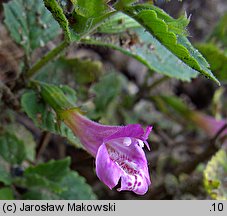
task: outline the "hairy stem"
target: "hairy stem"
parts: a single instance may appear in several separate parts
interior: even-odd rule
[[[52,60],[62,51],[70,44],[66,41],[64,41],[56,47],[45,55],[27,71],[26,77],[29,78],[33,77],[39,70],[40,69],[45,65],[51,60]]]
[[[65,40],[60,44],[44,56],[27,71],[26,78],[28,78],[28,79],[32,77],[45,65],[51,60],[52,60],[71,43],[74,42],[78,42],[83,38],[84,38],[90,34],[100,25],[108,18],[114,15],[118,11],[111,11],[103,17],[103,19],[95,25],[87,32],[80,36],[76,41],[76,39],[72,40],[68,37],[70,36],[65,36]]]

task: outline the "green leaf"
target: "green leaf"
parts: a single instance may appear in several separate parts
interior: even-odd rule
[[[1,188],[0,191],[0,200],[13,200],[14,198],[12,189],[8,187],[3,187],[5,188]]]
[[[3,5],[4,7],[5,23],[7,27],[10,32],[12,38],[19,44],[23,47],[27,55],[30,55],[33,50],[39,47],[44,46],[47,42],[51,40],[57,36],[60,29],[58,25],[51,15],[46,9],[43,4],[41,0],[38,1],[34,0],[13,0],[8,3]]]
[[[227,200],[227,186],[226,182],[227,172],[227,155],[226,151],[221,149],[212,158],[208,163],[205,170],[204,171],[204,184],[205,188],[208,193],[213,199],[222,200]]]
[[[4,183],[6,185],[10,185],[12,181],[11,176],[10,178],[10,174],[2,165],[1,163],[0,166],[0,182]]]
[[[65,159],[56,161],[54,160],[48,161],[50,162],[40,164],[36,166],[27,168],[24,172],[23,178],[20,178],[16,179],[16,184],[17,184],[24,187],[33,188],[40,188],[50,189],[50,191],[52,191],[56,193],[62,191],[62,187],[58,184],[64,176],[68,174],[69,168],[70,160],[71,159],[67,158]]]
[[[75,6],[76,6],[75,9],[76,13],[85,17],[90,18],[94,18],[100,16],[104,14],[108,11],[108,9],[107,5],[104,0],[91,0],[87,1],[81,0],[77,0]]]
[[[112,14],[112,13],[104,0],[88,0],[90,1],[79,0],[70,2],[74,5],[75,9],[69,14],[65,15],[63,9],[59,3],[55,0],[44,0],[45,5],[52,14],[53,16],[58,22],[61,27],[65,33],[66,40],[69,42],[72,40],[73,41],[78,41],[84,36],[95,29],[99,24]]]
[[[36,76],[35,79],[41,82],[44,82],[52,84],[59,85],[63,83],[68,83],[68,80],[65,80],[69,77],[65,74],[69,71],[65,71],[64,63],[62,63],[61,58],[59,58],[53,61],[49,62],[48,63],[48,64],[41,68],[39,72]]]
[[[51,62],[46,66],[42,68],[36,77],[37,78],[35,79],[40,81],[54,84],[67,83],[70,81],[75,80],[75,83],[82,84],[90,84],[96,81],[97,81],[98,77],[102,75],[103,73],[103,66],[101,62],[99,61],[87,59],[71,58],[69,59],[61,57],[55,61]],[[75,103],[76,99],[76,97],[74,101]],[[67,77],[66,75],[67,72]]]
[[[16,123],[12,123],[14,124],[7,125],[6,130],[9,131],[13,131],[16,137],[20,140],[22,140],[25,147],[26,159],[28,159],[30,161],[34,161],[35,159],[35,153],[36,143],[33,136],[31,132],[26,129],[23,125]]]
[[[102,0],[91,0],[87,1],[81,0],[77,0],[75,4],[75,9],[72,13],[69,18],[70,27],[73,37],[74,40],[79,40],[90,32],[91,32],[97,28],[106,18],[112,15],[113,11],[111,11],[106,2]]]
[[[79,175],[77,172],[73,171],[71,171],[63,178],[60,184],[63,189],[63,190],[59,195],[59,196],[61,199],[72,200],[85,200],[96,199],[96,196],[92,191],[91,187],[86,183],[84,178],[80,176]]]
[[[200,43],[202,44],[197,44],[196,46],[199,50],[206,58],[210,65],[211,69],[214,73],[217,78],[221,81],[227,81],[227,63],[226,65],[227,59],[227,54],[226,54],[220,49],[219,49],[217,45],[210,43],[203,43],[205,44]]]
[[[70,104],[73,104],[71,105],[75,104],[75,103],[77,99],[76,92],[73,90],[75,89],[73,89],[67,85],[60,85],[60,88],[61,90],[64,94],[68,100]]]
[[[145,4],[140,6],[141,5],[135,6],[139,8],[136,9],[142,10],[146,9],[151,10],[156,12],[158,18],[162,20],[167,24],[168,28],[169,31],[179,35],[184,35],[184,36],[188,35],[187,29],[186,28],[188,25],[191,19],[187,18],[186,14],[182,16],[177,19],[175,19],[173,18],[164,11],[161,9],[155,6],[149,4]]]
[[[90,34],[103,22],[109,17],[116,12],[110,9],[106,2],[102,0],[91,0],[87,1],[81,0],[72,1],[73,6],[74,8],[71,12],[64,16],[64,6],[60,4],[56,3],[56,0],[52,0],[50,1],[44,0],[47,7],[52,13],[54,17],[60,24],[63,29],[70,38],[71,39],[67,41],[80,41],[84,37]]]
[[[29,189],[24,195],[23,193],[22,199],[29,200],[59,200],[59,198],[57,194],[52,192],[45,188],[31,188],[33,189]]]
[[[64,175],[68,172],[70,163],[70,158],[64,158],[66,159],[58,160],[52,160],[46,163],[40,164],[36,166],[27,168],[24,173],[25,178],[26,177],[32,175],[37,175],[42,176],[42,177],[54,182],[54,181],[58,181],[63,178]]]
[[[61,181],[57,183],[59,188],[61,188],[61,190],[55,192],[50,189],[45,188],[41,186],[37,188],[29,188],[28,192],[26,192],[23,196],[24,199],[49,200],[92,200],[96,199],[96,195],[93,192],[90,186],[86,183],[84,178],[78,175],[78,173],[74,171],[69,171],[62,179]]]
[[[138,2],[138,0],[117,0],[117,4],[116,2],[114,6],[116,7],[114,8],[116,8],[120,9],[124,7],[132,4],[136,2]]]
[[[70,42],[71,40],[71,34],[69,28],[69,24],[67,19],[64,13],[62,8],[60,6],[56,0],[43,0],[46,8],[50,11],[55,19],[59,24],[62,29],[63,29],[65,36],[66,41]]]
[[[106,46],[120,51],[125,54],[133,57],[145,65],[150,69],[162,74],[179,79],[185,81],[189,81],[197,76],[198,72],[194,70],[183,62],[167,49],[156,39],[142,28],[138,28],[138,23],[131,18],[125,15],[119,13],[112,17],[114,18],[107,21],[107,22],[100,26],[99,31],[104,34],[95,35],[89,38],[83,39],[82,42],[88,44],[93,44],[102,46]],[[118,35],[114,34],[122,31],[126,31]],[[120,26],[124,26],[123,28]],[[122,25],[118,24],[121,23]]]
[[[181,20],[170,22],[169,19],[173,19],[163,11],[151,5],[147,6],[148,5],[137,5],[133,6],[124,7],[122,11],[137,21],[149,32],[156,38],[169,50],[180,59],[192,68],[198,71],[207,77],[211,78],[213,80],[217,83],[220,84],[219,82],[212,73],[209,69],[209,65],[203,57],[191,44],[188,39],[184,36],[184,32],[181,28],[185,26],[186,22]]]
[[[20,179],[17,180],[17,185],[24,186],[22,187],[28,188],[28,192],[26,192],[23,196],[24,199],[70,199],[74,200],[79,199],[95,199],[96,197],[92,191],[91,187],[86,183],[84,178],[78,175],[78,173],[74,171],[70,171],[69,168],[70,162],[69,157],[65,159],[56,161],[53,160],[46,163],[40,164],[34,167],[30,167],[25,170],[24,175],[22,180]]]
[[[112,34],[116,34],[124,32],[127,30],[135,28],[137,28],[141,27],[141,25],[133,19],[130,17],[120,12],[119,12],[109,18],[103,24],[98,27],[97,31],[100,33]]]
[[[95,92],[96,96],[94,100],[94,102],[96,106],[97,111],[105,111],[112,100],[119,94],[121,85],[119,77],[115,74],[117,73],[112,72],[102,77],[98,83],[93,86],[93,91]]]
[[[51,181],[46,178],[42,176],[37,174],[32,174],[34,175],[27,175],[26,177],[20,178],[16,178],[14,181],[15,184],[19,186],[24,188],[28,188],[32,190],[34,189],[38,189],[39,190],[41,188],[45,190],[49,190],[55,193],[59,192],[62,190],[58,183],[58,182]]]
[[[75,58],[76,59],[67,59],[63,60],[65,64],[65,69],[66,67],[68,71],[71,71],[74,76],[76,83],[81,84],[86,84],[91,83],[97,80],[98,77],[102,75],[103,71],[102,63],[99,61],[92,61],[88,59],[84,60],[79,59]]]
[[[226,38],[227,32],[227,13],[225,13],[223,17],[220,20],[212,33],[209,37],[209,41],[221,42],[221,43],[226,50],[227,44],[227,36]]]
[[[53,133],[58,134],[68,139],[70,143],[77,147],[81,147],[79,140],[75,137],[73,133],[64,123],[58,124],[58,119],[56,115],[49,107],[39,96],[35,91],[31,90],[29,90],[24,93],[21,99],[21,105],[23,109],[31,119],[32,119],[36,126],[42,129]],[[75,98],[75,94],[73,92],[73,96],[72,93],[67,101],[73,101],[70,98]],[[69,91],[69,87],[67,87],[67,95],[68,93],[73,91]],[[59,89],[61,89],[60,86]]]
[[[22,162],[26,157],[26,153],[24,144],[22,140],[18,139],[16,135],[8,132],[4,133],[5,134],[0,135],[0,154],[4,159],[6,161],[12,164],[21,164]]]
[[[113,12],[106,13],[100,16],[96,17],[89,17],[89,18],[78,14],[74,11],[71,15],[70,19],[69,20],[70,28],[72,36],[72,40],[77,41],[89,34],[91,32],[95,30],[102,22],[113,14]]]

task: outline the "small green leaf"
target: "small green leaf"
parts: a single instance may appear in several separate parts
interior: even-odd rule
[[[221,81],[227,81],[227,63],[226,65],[227,59],[227,54],[226,54],[220,49],[219,49],[217,45],[210,43],[206,43],[202,44],[197,44],[196,46],[199,50],[206,58],[210,65],[211,69],[214,73],[217,78]]]
[[[68,139],[70,143],[77,147],[81,147],[80,142],[74,135],[73,133],[64,123],[58,124],[58,119],[56,115],[45,102],[40,97],[35,91],[29,90],[23,94],[23,95],[21,99],[21,105],[23,109],[31,119],[32,119],[36,126],[42,129],[53,133],[58,134]],[[72,96],[71,94],[67,99],[69,103],[73,101],[72,97],[73,98],[75,98],[74,92]],[[67,87],[67,92],[68,96],[70,91],[72,95],[72,90],[69,91],[69,87]],[[65,97],[64,93],[65,89],[63,88],[63,91],[60,93]],[[62,86],[57,90],[60,91],[63,86]]]
[[[209,65],[203,57],[191,44],[188,39],[184,36],[184,32],[182,28],[187,24],[186,21],[183,21],[183,25],[181,19],[177,21],[169,22],[169,19],[173,19],[163,11],[154,6],[150,5],[149,6],[145,5],[137,5],[133,6],[129,6],[122,9],[122,11],[137,21],[149,32],[156,38],[169,50],[180,59],[192,68],[198,71],[207,77],[211,78],[213,80],[217,83],[220,84],[219,82],[212,73],[209,69]]]
[[[13,131],[16,136],[18,139],[23,141],[25,147],[26,157],[29,161],[34,161],[35,159],[35,153],[36,143],[33,136],[31,132],[26,129],[23,125],[16,123],[15,123],[8,125],[6,128],[7,131]]]
[[[45,188],[31,188],[33,189],[29,189],[25,194],[23,194],[22,198],[26,200],[59,200],[59,198],[57,194],[52,192]]]
[[[62,91],[68,100],[70,104],[75,104],[75,103],[77,99],[76,93],[72,88],[67,85],[60,85],[60,87],[61,91]]]
[[[91,0],[87,1],[81,0],[77,0],[75,5],[75,9],[76,13],[85,17],[90,18],[94,18],[102,15],[106,13],[108,10],[107,4],[102,0]]]
[[[66,41],[70,42],[71,40],[71,34],[69,28],[69,24],[67,19],[64,13],[62,8],[60,6],[56,0],[43,0],[46,8],[50,11],[55,19],[59,24],[62,29],[63,29],[65,36]]]
[[[227,32],[227,13],[225,13],[218,23],[211,35],[210,35],[208,39],[209,39],[210,42],[215,41],[215,42],[219,42],[223,45],[224,46],[222,47],[226,49],[227,45],[227,36],[226,38]]]
[[[102,75],[103,73],[103,67],[102,62],[96,60],[84,59],[74,58],[70,58],[70,59],[62,57],[52,62],[51,62],[40,70],[39,74],[36,76],[36,80],[38,80],[44,82],[55,84],[66,83],[75,79],[75,83],[82,84],[89,84],[94,82],[97,81],[98,77]],[[67,72],[67,77],[66,75]],[[75,99],[74,102],[76,101]]]
[[[5,188],[1,188],[0,191],[0,200],[13,200],[14,198],[12,189],[8,187],[3,187]]]
[[[41,101],[41,100],[38,96],[35,91],[31,90],[27,90],[22,96],[21,101],[21,105],[23,109],[31,119],[32,119],[36,126],[39,126],[45,129],[47,129],[46,125],[48,124],[45,122],[46,118],[42,119],[43,115],[44,117],[48,117],[49,116],[46,109],[45,104],[45,103]]]
[[[44,46],[47,42],[51,40],[57,36],[60,29],[58,25],[51,15],[46,9],[43,4],[41,0],[38,1],[34,0],[13,0],[3,5],[4,7],[5,23],[13,39],[24,48],[27,55],[30,55],[33,50],[39,47]]]
[[[76,59],[67,59],[63,60],[67,69],[73,73],[73,75],[75,78],[76,83],[82,84],[86,84],[91,83],[97,80],[97,79],[103,72],[103,70],[102,63],[99,61],[83,60],[79,59],[74,58]]]
[[[58,184],[64,177],[68,173],[69,169],[70,160],[71,159],[67,158],[65,159],[56,161],[52,160],[46,163],[43,163],[33,167],[32,166],[27,168],[24,172],[24,174],[22,178],[17,178],[15,182],[16,182],[16,184],[21,186],[31,188],[31,189],[36,188],[40,188],[50,189],[50,191],[52,191],[56,193],[62,191],[62,187]]]
[[[98,30],[100,31],[99,35],[95,35],[88,38],[82,40],[83,43],[99,45],[100,46],[106,46],[120,51],[125,54],[133,57],[145,65],[150,69],[162,74],[182,80],[189,81],[193,78],[197,77],[198,72],[193,69],[183,62],[167,49],[156,39],[142,28],[137,26],[140,25],[131,18],[121,13],[119,13],[114,16],[102,25],[100,27]],[[119,34],[115,33],[122,32]]]
[[[102,0],[92,0],[86,1],[82,0],[78,0],[74,3],[75,9],[71,14],[70,13],[69,20],[70,28],[73,39],[73,40],[77,41],[81,39],[83,37],[87,35],[91,32],[95,30],[106,18],[112,15],[113,11],[111,11],[106,2]]]
[[[84,200],[84,199],[88,200],[92,199],[96,199],[96,197],[94,193],[92,191],[91,187],[86,183],[84,178],[80,176],[79,175],[77,172],[73,171],[71,171],[62,179],[60,184],[63,189],[63,190],[59,195],[59,196],[61,199],[72,200],[77,200],[81,199]]]
[[[204,184],[205,188],[208,193],[213,199],[222,200],[227,200],[227,184],[226,180],[227,176],[227,153],[226,151],[221,149],[212,158],[208,163],[206,168],[204,171]]]
[[[24,199],[53,200],[91,200],[96,199],[96,195],[93,192],[90,186],[86,183],[84,178],[80,176],[77,172],[73,171],[69,171],[62,179],[61,181],[57,182],[57,184],[60,189],[59,191],[53,191],[50,186],[45,188],[45,187],[41,185],[38,187],[29,187],[29,190],[23,196]]]
[[[68,71],[66,71],[64,62],[61,59],[63,58],[59,58],[55,60],[50,62],[40,69],[39,73],[36,75],[35,79],[41,82],[49,83],[52,84],[59,85],[63,83],[68,83],[68,76],[66,76],[66,72],[68,75]],[[70,77],[70,81],[72,79],[71,75]]]
[[[71,15],[70,19],[69,20],[70,28],[72,36],[72,38],[74,41],[78,41],[82,38],[86,36],[91,32],[95,30],[104,20],[111,16],[113,12],[106,13],[100,16],[96,17],[90,17],[88,18],[78,14],[74,11]]]
[[[10,176],[9,172],[7,172],[7,171],[0,163],[0,182],[4,183],[6,185],[10,185],[12,181],[11,177]]]
[[[117,0],[117,4],[116,2],[114,6],[116,7],[114,8],[121,9],[126,6],[130,5],[136,2],[138,2],[138,0]]]
[[[25,177],[21,178],[17,178],[14,180],[16,185],[17,185],[24,188],[28,188],[32,190],[33,189],[38,189],[42,188],[45,190],[49,190],[55,193],[59,192],[62,190],[57,181],[51,181],[44,176],[35,173],[32,175],[26,175]]]
[[[98,83],[93,86],[93,91],[95,92],[96,96],[94,100],[96,107],[97,111],[105,111],[112,100],[119,94],[121,85],[120,84],[120,80],[116,73],[112,72],[102,77]]]
[[[18,139],[16,135],[8,132],[4,133],[5,134],[0,135],[0,155],[8,162],[12,164],[21,164],[22,162],[26,157],[26,153],[24,144],[22,140]]]
[[[54,182],[54,181],[58,181],[64,177],[68,171],[69,169],[70,162],[70,158],[65,158],[65,159],[54,161],[56,160],[52,160],[46,163],[40,164],[36,166],[27,168],[24,173],[25,178],[26,177],[32,175],[37,175],[42,176],[42,177]]]
[[[28,190],[23,196],[24,199],[74,199],[72,200],[81,199],[95,199],[96,197],[92,190],[90,186],[86,183],[84,178],[78,175],[78,173],[69,169],[70,162],[69,157],[65,159],[56,161],[53,160],[46,163],[40,164],[34,167],[30,167],[26,169],[22,178],[17,180],[16,184],[24,187],[28,189]]]
[[[158,7],[148,4],[145,4],[140,8],[140,6],[136,6],[139,8],[137,9],[146,9],[151,10],[156,12],[158,18],[163,20],[167,24],[169,32],[174,32],[175,34],[187,36],[188,34],[186,27],[187,27],[191,19],[187,18],[186,14],[182,16],[177,19],[175,19],[173,18],[164,11]]]
[[[130,17],[120,12],[119,12],[109,18],[103,24],[99,26],[97,30],[99,33],[108,34],[116,34],[124,32],[127,30],[141,27],[141,25],[133,19]]]

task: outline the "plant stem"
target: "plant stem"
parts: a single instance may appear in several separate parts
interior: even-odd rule
[[[153,90],[153,89],[161,84],[161,83],[166,81],[170,79],[170,77],[165,76],[161,77],[160,79],[158,79],[152,83],[150,87],[149,86],[149,90]]]
[[[67,41],[64,41],[52,50],[49,52],[44,56],[28,70],[26,76],[28,78],[30,78],[36,74],[39,70],[41,68],[45,65],[51,60],[55,58],[58,54],[66,48],[69,44]]]
[[[51,60],[53,59],[71,43],[74,42],[78,42],[82,39],[80,38],[84,38],[88,35],[100,25],[108,18],[117,13],[117,11],[113,11],[109,13],[105,15],[106,16],[102,18],[104,19],[102,20],[92,27],[89,31],[82,35],[76,40],[77,39],[71,40],[69,40],[68,36],[65,36],[66,39],[60,44],[52,50],[49,52],[44,56],[27,71],[26,78],[28,78],[28,79],[34,76],[39,70],[40,69],[45,65]]]

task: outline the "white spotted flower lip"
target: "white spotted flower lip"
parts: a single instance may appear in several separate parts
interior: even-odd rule
[[[97,176],[111,189],[117,185],[121,178],[121,188],[118,189],[118,191],[125,190],[133,191],[137,194],[142,195],[146,193],[150,184],[150,179],[147,165],[147,161],[144,152],[137,139],[133,138],[125,137],[127,138],[119,138],[107,140],[99,147],[98,152],[96,156],[96,168]],[[131,138],[131,144],[125,146],[124,140],[127,139],[127,145],[129,140]]]
[[[145,154],[143,148],[144,144],[149,148],[147,141],[149,134],[153,127],[148,126],[145,132],[140,124],[132,124],[125,126],[108,126],[99,124],[90,120],[81,114],[76,110],[68,110],[63,113],[62,118],[66,124],[71,128],[74,133],[80,140],[86,150],[96,158],[96,172],[99,179],[103,182],[111,189],[117,185],[120,180],[121,186],[117,191],[127,190],[132,191],[139,195],[143,195],[147,192],[148,188],[151,183]]]

